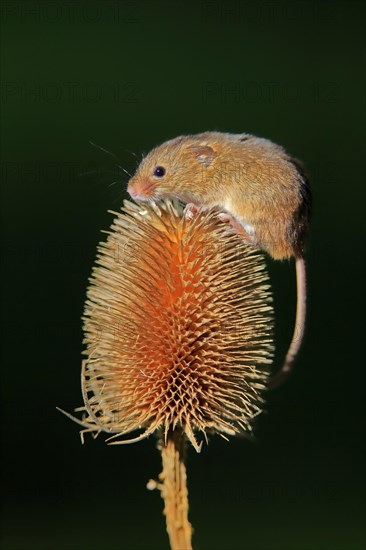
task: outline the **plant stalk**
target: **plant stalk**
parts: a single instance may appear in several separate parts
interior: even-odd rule
[[[187,479],[185,463],[185,436],[181,429],[176,429],[168,432],[166,439],[161,438],[158,446],[161,451],[162,457],[162,471],[159,477],[159,484],[151,480],[148,484],[148,489],[158,488],[164,501],[164,514],[166,517],[166,525],[170,543],[171,550],[192,550],[192,527],[188,519],[188,511],[189,507],[188,500]]]

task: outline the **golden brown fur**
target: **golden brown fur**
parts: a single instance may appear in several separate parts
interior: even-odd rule
[[[207,132],[190,136],[182,136],[164,143],[151,151],[143,160],[129,183],[128,189],[132,196],[141,200],[156,200],[174,197],[202,208],[215,207],[230,214],[241,224],[250,226],[254,229],[253,243],[270,254],[276,260],[301,255],[310,211],[310,194],[306,180],[299,168],[299,164],[288,156],[283,148],[265,139],[245,134],[233,134],[214,132]],[[160,179],[154,176],[154,170],[159,165],[166,169],[166,175]]]

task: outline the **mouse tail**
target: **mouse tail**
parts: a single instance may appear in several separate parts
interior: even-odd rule
[[[295,360],[302,343],[304,334],[306,315],[306,267],[304,257],[297,256],[296,261],[296,270],[297,292],[297,304],[295,325],[291,343],[287,352],[284,364],[280,370],[274,374],[269,383],[269,389],[274,389],[283,383],[287,378],[291,372]]]

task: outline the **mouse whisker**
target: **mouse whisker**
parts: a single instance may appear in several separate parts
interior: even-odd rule
[[[137,159],[139,159],[138,155],[134,152],[127,149],[124,150],[124,151],[132,155]]]
[[[119,161],[121,161],[120,160],[117,155],[108,150],[101,146],[89,140],[89,143],[93,146],[97,148],[102,151],[111,156],[115,159]],[[117,167],[124,172],[131,178],[132,176],[128,171],[119,164],[116,164]]]
[[[93,146],[104,152],[108,154],[114,158],[118,160],[121,160],[115,154],[99,145],[95,143],[90,140],[89,139],[89,143]]]
[[[131,174],[124,168],[120,165],[117,164],[117,167],[121,170],[127,175],[131,178],[132,176],[132,174]]]
[[[118,184],[122,184],[123,183],[119,180],[116,180],[111,183],[107,185],[109,186],[107,187],[112,187],[114,185],[120,183]]]

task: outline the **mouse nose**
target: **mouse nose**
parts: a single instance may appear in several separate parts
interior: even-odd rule
[[[147,199],[152,195],[152,191],[153,183],[150,179],[146,178],[136,180],[131,182],[128,186],[128,192],[132,198],[137,198],[142,200]]]
[[[136,180],[133,178],[128,182],[127,191],[132,198],[136,198],[139,194],[139,189],[137,184],[136,186]]]
[[[128,186],[127,190],[129,194],[132,198],[136,198],[138,195],[138,193],[136,189],[132,186]]]

